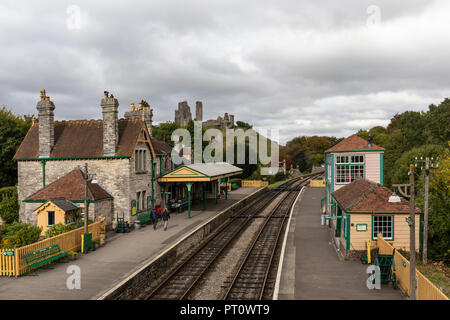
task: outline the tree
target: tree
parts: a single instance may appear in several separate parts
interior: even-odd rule
[[[445,148],[439,145],[425,145],[415,148],[403,153],[399,159],[395,162],[391,172],[392,174],[392,183],[399,184],[406,183],[409,181],[408,174],[409,169],[409,165],[415,163],[415,157],[432,157],[441,156],[445,153]],[[416,189],[419,190],[418,186]]]
[[[142,99],[140,103],[141,103],[141,104],[144,108],[149,107],[149,103],[146,101]]]
[[[4,223],[9,224],[19,220],[19,204],[18,199],[17,190],[14,186],[14,190],[11,197],[5,197],[0,203],[0,217],[3,221]]]
[[[445,264],[450,265],[450,209],[450,153],[448,148],[440,161],[438,170],[434,170],[430,173],[429,206],[429,229],[428,248],[429,257],[434,260],[443,261]]]
[[[251,129],[253,126],[245,122],[241,121],[237,121],[236,123],[236,127],[246,129]]]
[[[4,107],[0,110],[0,187],[13,186],[17,183],[17,164],[12,159],[31,125],[31,116],[17,116]]]
[[[154,125],[152,129],[152,135],[155,139],[166,142],[166,143],[172,147],[174,146],[174,143],[171,138],[172,132],[181,127],[179,123],[175,122],[167,121],[169,122],[161,123],[158,125]]]
[[[35,242],[39,240],[41,232],[41,228],[27,224],[18,222],[13,222],[12,224],[6,225],[2,231],[3,236],[2,245],[3,247],[12,248],[15,244],[18,248]]]

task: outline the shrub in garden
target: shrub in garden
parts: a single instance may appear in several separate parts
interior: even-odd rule
[[[2,232],[3,234],[2,246],[6,247],[11,248],[15,245],[18,247],[22,247],[35,242],[39,240],[41,233],[41,228],[31,225],[24,223],[17,222],[13,222],[13,223],[5,226]]]
[[[74,225],[67,225],[59,223],[57,224],[56,224],[46,230],[45,235],[46,238],[53,237],[66,232],[70,231],[74,229]]]
[[[230,179],[229,182],[229,183],[238,185],[240,188],[242,185],[242,179],[236,178],[232,178],[234,179]]]
[[[75,222],[75,223],[67,225],[66,225],[59,223],[53,226],[46,230],[45,235],[46,238],[53,237],[66,232],[79,228],[84,226],[84,221],[80,219]],[[88,219],[88,224],[90,224],[94,221]]]
[[[15,187],[11,197],[3,199],[4,200],[0,202],[0,216],[3,221],[5,224],[9,224],[19,220],[19,206],[17,192]]]

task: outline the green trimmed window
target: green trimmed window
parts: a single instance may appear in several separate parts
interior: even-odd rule
[[[364,178],[364,155],[343,155],[341,156],[336,156],[336,160],[335,171],[336,183],[343,184],[350,183],[356,179],[360,178]]]
[[[394,216],[392,215],[373,215],[372,218],[372,240],[376,240],[379,233],[383,235],[383,239],[388,240],[393,240],[394,238]]]

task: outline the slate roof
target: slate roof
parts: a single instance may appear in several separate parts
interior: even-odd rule
[[[355,134],[343,140],[334,146],[326,150],[325,152],[342,151],[354,151],[363,150],[365,151],[370,150],[375,150],[384,151],[385,149],[376,145],[372,143],[371,147],[368,146],[368,141]]]
[[[189,164],[185,166],[187,167],[197,171],[210,177],[213,177],[222,175],[226,174],[242,172],[244,170],[243,169],[225,162],[220,162],[222,163],[199,163]]]
[[[54,132],[55,144],[50,155],[51,158],[88,157],[103,157],[103,120],[72,120],[70,121],[54,121]],[[132,156],[136,142],[138,138],[144,122],[139,119],[119,119],[118,122],[119,135],[118,148],[115,156]],[[35,122],[31,127],[21,144],[13,159],[35,159],[39,157],[39,143],[38,139],[39,131],[39,125]]]
[[[401,197],[401,202],[391,203],[388,201],[393,192],[385,187],[366,179],[356,179],[355,181],[333,192],[332,196],[344,211],[349,213],[356,212],[360,212],[375,213],[379,212],[398,213],[409,213],[409,202],[402,198]],[[416,208],[416,213],[420,213],[420,209]]]
[[[25,201],[45,201],[56,198],[64,198],[73,201],[83,201],[85,198],[85,182],[83,172],[79,169],[75,169],[64,176],[41,189],[25,199]],[[110,194],[98,184],[88,181],[88,199],[96,201],[96,200],[109,199],[113,196]]]
[[[154,138],[151,138],[151,140],[154,150],[156,154],[166,154],[170,155],[172,150],[172,149],[166,142],[158,140]]]
[[[75,210],[79,210],[80,208],[71,202],[64,198],[54,198],[49,200],[52,202],[61,209],[65,212],[73,211]]]

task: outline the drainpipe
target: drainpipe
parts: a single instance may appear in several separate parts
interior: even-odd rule
[[[42,166],[43,181],[42,179],[43,182],[43,187],[45,187],[45,160],[41,160]]]
[[[153,209],[154,205],[154,161],[153,156],[152,154],[151,161],[152,178],[152,191],[151,206]]]

